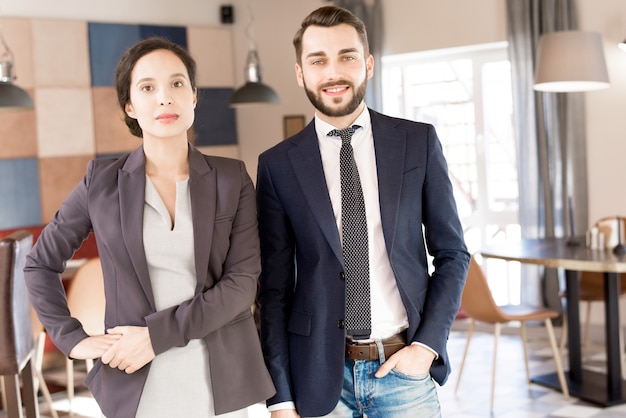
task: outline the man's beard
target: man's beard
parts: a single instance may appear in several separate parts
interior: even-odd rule
[[[356,89],[353,84],[342,80],[340,83],[330,83],[321,87],[320,90],[333,87],[335,85],[348,85],[350,89],[354,92],[351,100],[342,107],[335,108],[325,105],[321,96],[307,87],[306,82],[304,84],[305,91],[310,101],[317,110],[323,114],[330,117],[340,117],[352,114],[359,106],[365,97],[367,84],[367,77]],[[335,103],[339,103],[344,98],[343,97],[332,99]]]

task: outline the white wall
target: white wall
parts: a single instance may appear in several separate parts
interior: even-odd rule
[[[589,202],[590,224],[602,217],[615,214],[626,215],[626,140],[626,53],[618,48],[617,44],[626,38],[626,2],[622,0],[604,0],[597,2],[590,0],[580,0],[581,29],[601,33],[604,42],[605,52],[611,85],[608,89],[599,91],[585,93],[587,109],[587,135]]]
[[[579,0],[579,10],[581,29],[601,33],[604,42],[605,52],[611,85],[608,89],[586,93],[587,153],[589,197],[589,222],[592,223],[602,217],[615,214],[626,215],[626,118],[626,53],[618,48],[617,44],[626,38],[626,2],[622,0],[604,0],[597,2],[590,0]],[[600,324],[604,322],[604,303],[592,303],[591,323]],[[622,323],[626,323],[626,299],[620,303]]]

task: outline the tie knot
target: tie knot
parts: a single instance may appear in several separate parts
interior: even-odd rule
[[[351,126],[341,130],[335,129],[329,132],[327,136],[337,136],[341,138],[342,142],[342,143],[349,142],[356,129],[360,128],[360,126],[358,125],[354,125],[352,126]]]

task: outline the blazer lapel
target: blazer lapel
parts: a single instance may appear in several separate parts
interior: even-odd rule
[[[208,276],[208,267],[216,213],[217,191],[217,183],[215,170],[210,167],[201,153],[195,148],[190,146],[189,156],[190,174],[190,187],[195,257],[195,263],[197,282],[196,291],[200,291],[206,283]]]
[[[398,162],[405,162],[406,138],[406,132],[395,127],[395,122],[390,122],[374,111],[370,110],[376,158],[378,182],[379,186],[379,198],[381,214],[381,219],[386,246],[389,255],[391,255],[395,236],[404,169],[404,165]]]
[[[340,239],[325,179],[317,137],[314,126],[312,121],[303,131],[292,140],[294,146],[288,153],[296,178],[313,214],[325,237],[339,261],[343,262]]]
[[[123,166],[119,171],[118,182],[122,237],[139,281],[153,310],[156,310],[143,243],[143,228],[144,194],[146,181],[145,176],[145,158],[142,146],[131,153]]]

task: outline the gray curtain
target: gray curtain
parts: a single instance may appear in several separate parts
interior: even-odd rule
[[[373,109],[378,111],[382,111],[382,90],[381,73],[382,69],[381,62],[383,25],[381,0],[335,0],[334,5],[345,8],[349,10],[361,19],[365,24],[367,29],[370,52],[373,56],[375,61],[374,68],[374,74],[372,78],[369,82],[365,100],[368,106]]]
[[[570,237],[570,223],[574,225],[575,234],[584,236],[588,226],[588,209],[584,98],[582,93],[552,93],[534,92],[533,83],[536,51],[541,34],[556,31],[578,29],[577,8],[576,0],[507,0],[509,55],[512,67],[515,129],[517,144],[520,195],[519,202],[520,223],[523,238]],[[542,270],[525,266],[522,275],[522,301],[532,303],[542,303],[554,309],[561,310],[558,272],[553,269]],[[574,217],[570,220],[570,201]]]

